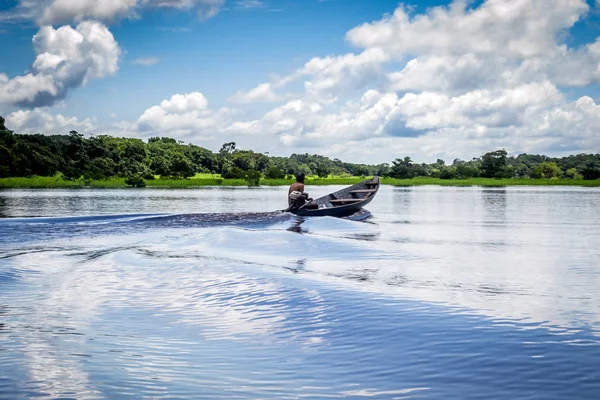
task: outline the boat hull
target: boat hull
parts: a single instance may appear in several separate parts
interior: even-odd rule
[[[380,184],[379,177],[374,178],[361,182],[357,184],[314,200],[297,210],[295,213],[300,216],[321,216],[346,217],[355,213],[371,202],[377,193]]]

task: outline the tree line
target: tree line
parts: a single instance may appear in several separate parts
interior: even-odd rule
[[[390,163],[372,165],[349,163],[319,155],[293,154],[288,157],[276,157],[250,150],[237,149],[235,141],[226,143],[215,153],[205,148],[166,137],[152,137],[147,142],[136,138],[120,138],[107,135],[93,135],[86,137],[73,130],[69,134],[45,135],[38,134],[28,135],[16,134],[5,127],[4,120],[0,115],[0,177],[53,176],[60,173],[64,179],[100,180],[116,176],[125,177],[129,185],[142,185],[145,179],[153,179],[157,176],[179,179],[191,177],[198,173],[220,174],[224,179],[242,179],[256,183],[262,178],[279,179],[288,178],[299,172],[320,177],[349,175],[354,176],[376,175],[404,179],[419,177],[434,177],[444,179],[463,179],[477,177],[495,178],[600,179],[600,154],[582,154],[559,158],[526,154],[510,157],[505,150],[496,150],[468,161],[456,159],[448,166],[442,159],[430,164],[413,162],[410,157],[399,158]]]

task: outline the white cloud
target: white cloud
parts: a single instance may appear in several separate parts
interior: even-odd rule
[[[232,135],[255,137],[261,135],[263,145],[273,147],[274,139],[287,149],[284,153],[297,152],[310,148],[318,153],[347,160],[373,163],[388,162],[401,155],[411,155],[415,160],[432,161],[439,157],[451,160],[456,157],[469,159],[496,148],[506,148],[510,151],[545,152],[552,154],[576,150],[593,152],[600,147],[600,138],[595,134],[600,128],[600,108],[590,97],[584,97],[573,103],[565,103],[562,95],[550,82],[529,84],[502,90],[478,90],[454,97],[434,92],[409,93],[399,98],[395,93],[368,90],[358,102],[347,102],[338,111],[322,107],[321,104],[295,100],[276,108],[257,120],[232,122],[223,132]]]
[[[584,0],[554,0],[550,8],[546,0],[488,0],[472,8],[470,2],[457,0],[448,7],[436,7],[423,14],[414,15],[404,6],[398,7],[393,14],[371,23],[366,23],[349,31],[345,37],[350,44],[359,48],[358,52],[314,58],[292,73],[259,85],[248,93],[237,92],[230,100],[246,99],[275,88],[288,103],[274,109],[256,120],[234,122],[229,129],[239,134],[261,134],[275,138],[295,152],[299,147],[318,146],[319,150],[345,159],[346,142],[361,150],[359,143],[366,140],[381,152],[406,148],[429,159],[434,152],[438,156],[471,156],[499,147],[531,151],[546,149],[551,153],[569,141],[580,149],[593,149],[592,143],[599,143],[588,134],[595,131],[597,107],[581,108],[592,99],[585,97],[570,104],[558,88],[565,86],[583,87],[600,80],[600,39],[573,49],[563,43],[569,29],[590,9]],[[294,94],[287,90],[290,84],[304,78],[304,93]]]
[[[40,25],[52,25],[81,21],[88,19],[93,19],[105,21],[109,21],[114,18],[127,15],[136,5],[138,0],[111,0],[107,1],[95,0],[54,0],[44,10],[38,20]]]
[[[42,27],[33,38],[34,49],[37,55],[32,67],[32,72],[7,80],[6,74],[0,80],[0,104],[13,105],[24,107],[37,107],[51,105],[65,97],[70,89],[85,85],[88,80],[114,74],[118,69],[118,62],[121,51],[113,36],[105,26],[96,22],[83,22],[74,29],[69,26],[64,26],[55,30],[49,26]]]
[[[236,103],[245,103],[268,102],[275,102],[281,100],[281,96],[279,96],[272,91],[272,83],[263,83],[247,92],[239,91],[232,96],[231,96],[229,100]]]
[[[427,130],[452,127],[463,127],[468,128],[480,126],[493,127],[523,126],[527,119],[560,102],[562,98],[556,87],[549,82],[545,82],[541,84],[534,83],[500,91],[480,90],[475,90],[459,96],[453,97],[433,92],[424,92],[419,94],[407,93],[398,102],[398,114],[405,118],[407,128],[419,130]]]
[[[311,80],[305,82],[305,88],[308,93],[319,94],[330,94],[335,95],[351,93],[355,90],[377,81],[377,80],[384,75],[382,64],[389,60],[388,56],[379,49],[376,48],[372,49],[368,49],[358,55],[351,53],[341,56],[330,57],[330,56],[322,58],[316,57],[307,62],[299,72],[301,75],[312,76]]]
[[[156,64],[159,60],[157,57],[141,57],[133,60],[131,62],[136,65],[149,66]]]
[[[469,9],[467,1],[459,0],[451,4],[448,8],[442,7],[433,8],[426,14],[411,18],[407,9],[401,6],[396,9],[394,14],[374,23],[366,23],[349,31],[346,36],[349,42],[356,46],[366,48],[381,48],[396,56],[415,53],[429,53],[434,52],[440,55],[461,55],[467,53],[502,55],[506,57],[529,57],[543,55],[548,50],[557,46],[555,41],[557,33],[571,27],[589,8],[584,0],[554,0],[549,8],[547,0],[517,0],[508,2],[504,0],[488,0],[474,10]]]
[[[583,151],[597,153],[600,146],[600,137],[597,132],[600,132],[600,105],[595,103],[593,99],[587,96],[584,96],[573,102],[554,109],[550,109],[542,114],[541,119],[534,128],[538,131],[538,136],[563,139],[553,144],[556,146],[565,145],[571,146],[570,151],[574,147],[580,148]]]
[[[600,137],[596,134],[600,128],[600,106],[588,97],[582,97],[577,101],[545,110],[527,120],[521,126],[494,127],[478,124],[455,125],[426,131],[422,135],[410,137],[377,136],[337,141],[319,150],[320,154],[347,160],[372,163],[387,162],[399,157],[408,156],[419,162],[425,161],[434,162],[438,157],[450,162],[455,158],[469,159],[494,149],[504,148],[514,155],[522,152],[546,154],[560,156],[576,152],[597,153],[600,146]],[[296,141],[296,145],[302,145],[302,140]]]
[[[600,146],[600,106],[587,96],[567,104],[555,87],[549,83],[528,85],[496,92],[487,90],[475,91],[452,97],[432,92],[410,93],[400,97],[395,93],[370,90],[364,93],[360,100],[347,102],[338,110],[301,100],[293,100],[268,112],[261,119],[251,120],[235,119],[235,113],[228,109],[211,110],[206,98],[199,92],[175,95],[148,109],[133,124],[124,122],[111,125],[119,135],[146,137],[164,135],[208,146],[216,151],[221,142],[233,140],[257,151],[271,151],[276,148],[278,154],[309,151],[350,161],[371,163],[388,162],[398,157],[408,155],[419,161],[433,161],[437,158],[451,160],[457,157],[468,159],[496,148],[505,148],[512,152],[540,152],[550,154],[566,154],[574,151],[595,152]],[[6,125],[19,133],[65,133],[72,129],[87,133],[96,129],[94,120],[54,115],[43,109],[18,111],[8,115]]]
[[[239,90],[229,100],[240,103],[283,102],[257,118],[243,118],[231,109],[211,109],[205,97],[199,92],[176,95],[148,109],[133,123],[120,123],[122,129],[144,136],[167,135],[204,143],[211,137],[215,141],[246,140],[254,150],[263,151],[279,146],[280,152],[286,154],[311,147],[316,152],[347,160],[370,162],[385,162],[402,155],[410,155],[417,160],[469,158],[500,147],[515,151],[559,153],[565,151],[598,151],[600,141],[595,133],[600,129],[600,107],[587,95],[571,103],[561,91],[564,86],[583,87],[600,80],[600,38],[576,48],[567,47],[565,39],[568,29],[589,11],[584,0],[553,0],[551,8],[544,0],[488,0],[477,6],[465,1],[455,1],[451,6],[434,8],[423,14],[413,15],[401,5],[393,14],[350,30],[345,37],[357,49],[355,53],[314,57],[299,68],[245,92]],[[0,73],[0,98],[21,97],[8,103],[31,103],[44,97],[59,98],[65,94],[55,82],[68,82],[60,72],[63,64],[59,53],[45,51],[46,55],[36,58],[33,72],[10,80]],[[171,7],[200,10],[199,4],[210,5],[207,12],[217,12],[223,1],[176,0],[138,0],[128,13],[144,7]],[[107,67],[91,70],[85,62],[82,71],[107,71]],[[85,72],[86,78],[103,75]]]
[[[534,81],[552,80],[555,84],[581,86],[600,79],[600,55],[596,50],[598,45],[588,45],[578,49],[569,48],[557,40],[587,12],[589,7],[584,0],[554,0],[550,9],[546,0],[523,0],[507,2],[503,0],[488,0],[474,10],[469,9],[467,1],[455,1],[449,8],[437,7],[424,14],[411,17],[407,9],[401,6],[393,14],[373,23],[366,23],[349,31],[345,37],[351,44],[366,49],[382,49],[388,56],[399,60],[405,57],[413,58],[403,70],[389,75],[394,90],[461,90],[503,85],[507,86]]]
[[[502,0],[488,0],[475,9],[468,8],[468,1],[457,0],[448,7],[436,7],[424,14],[414,16],[403,6],[398,7],[393,14],[371,23],[366,23],[348,31],[346,38],[350,44],[364,49],[357,54],[351,53],[339,56],[315,57],[298,70],[284,77],[271,82],[272,87],[281,88],[304,77],[309,77],[304,83],[306,95],[313,95],[312,99],[350,96],[360,89],[383,87],[395,91],[424,90],[457,94],[472,90],[486,88],[506,88],[534,82],[543,82],[549,80],[557,85],[583,86],[600,79],[600,40],[577,49],[571,49],[557,40],[586,13],[589,7],[584,0],[556,0],[549,9],[546,0],[521,0],[509,2]],[[407,64],[398,71],[384,74],[384,66],[391,62]]]
[[[266,6],[263,1],[255,0],[238,0],[240,1],[236,1],[236,5],[240,8],[249,9],[263,8]]]
[[[197,92],[182,94],[176,94],[168,100],[164,100],[158,105],[150,107],[144,111],[132,128],[143,136],[164,135],[180,137],[185,136],[191,136],[198,140],[205,140],[224,130],[229,123],[233,112],[226,108],[213,110],[208,107],[208,102],[201,92]]]
[[[183,10],[195,10],[200,19],[204,20],[216,16],[226,0],[75,0],[49,0],[41,3],[37,0],[20,0],[16,8],[4,13],[0,13],[0,21],[9,21],[34,19],[41,25],[54,25],[91,20],[110,22],[116,19],[136,16],[137,12],[146,8],[173,8]]]
[[[37,133],[46,134],[65,134],[72,130],[75,130],[81,133],[91,133],[95,128],[95,121],[88,118],[81,120],[75,117],[68,117],[61,114],[53,114],[44,109],[38,109],[34,110],[19,110],[9,114],[6,118],[6,125],[12,130],[21,134],[33,134]]]
[[[249,92],[240,91],[230,97],[230,101],[241,103],[277,101],[286,97],[274,94],[271,89],[282,88],[304,77],[309,78],[304,81],[305,97],[310,97],[310,100],[322,103],[331,103],[340,95],[349,95],[385,77],[383,65],[389,59],[380,49],[369,49],[359,54],[350,53],[339,56],[315,57],[305,63],[303,67],[286,76],[274,78],[272,82],[260,84]]]
[[[389,83],[388,88],[395,91],[424,90],[437,90],[448,93],[459,93],[483,87],[498,86],[504,69],[502,63],[492,62],[469,53],[458,56],[440,56],[432,55],[411,59],[402,70],[390,73],[387,76]]]

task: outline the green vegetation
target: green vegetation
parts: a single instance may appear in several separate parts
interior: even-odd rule
[[[293,154],[288,157],[275,157],[249,150],[238,149],[235,142],[228,142],[216,153],[204,148],[165,137],[154,137],[145,142],[141,139],[112,137],[107,135],[91,136],[87,138],[73,130],[67,135],[18,135],[7,129],[4,124],[4,119],[0,116],[0,188],[21,187],[162,187],[286,185],[291,184],[294,174],[301,172],[308,176],[308,185],[351,184],[359,182],[366,176],[378,175],[384,177],[383,182],[392,185],[475,185],[494,186],[517,185],[600,185],[600,154],[582,154],[559,158],[525,154],[510,156],[502,149],[489,152],[469,161],[456,159],[448,166],[442,159],[430,164],[413,162],[410,157],[397,158],[390,164],[369,165],[349,163],[319,155]]]
[[[400,179],[384,177],[381,183],[394,186],[416,186],[429,185],[452,186],[478,186],[495,187],[521,185],[565,185],[588,186],[600,186],[600,180],[566,179],[558,179],[506,178],[502,179],[484,178],[452,179],[446,179],[427,177],[418,177],[410,179]],[[85,181],[81,179],[77,180],[67,180],[59,176],[53,177],[44,177],[35,176],[29,177],[0,178],[0,188],[115,188],[132,187],[126,183],[126,178],[114,177],[102,180]],[[209,177],[195,177],[188,179],[157,179],[144,181],[146,187],[171,188],[185,188],[205,186],[248,186],[248,182],[243,179],[228,179]],[[321,178],[314,176],[307,178],[306,184],[310,186],[323,185],[351,185],[362,181],[366,177],[335,177]],[[288,186],[293,180],[289,179],[272,179],[262,178],[259,182],[259,186]]]
[[[492,187],[515,186],[527,186],[536,185],[540,186],[559,185],[568,186],[566,185],[577,186],[600,186],[600,180],[587,180],[549,179],[513,178],[494,179],[490,178],[445,179],[426,177],[419,177],[411,179],[382,178],[382,183],[394,186],[414,186],[429,185],[452,186],[481,186]]]

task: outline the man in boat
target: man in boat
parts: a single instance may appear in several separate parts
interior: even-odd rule
[[[293,211],[297,210],[301,207],[307,202],[313,201],[309,196],[308,193],[304,192],[304,187],[305,175],[302,173],[297,173],[296,176],[296,181],[289,187],[288,194],[288,199],[289,211]]]

